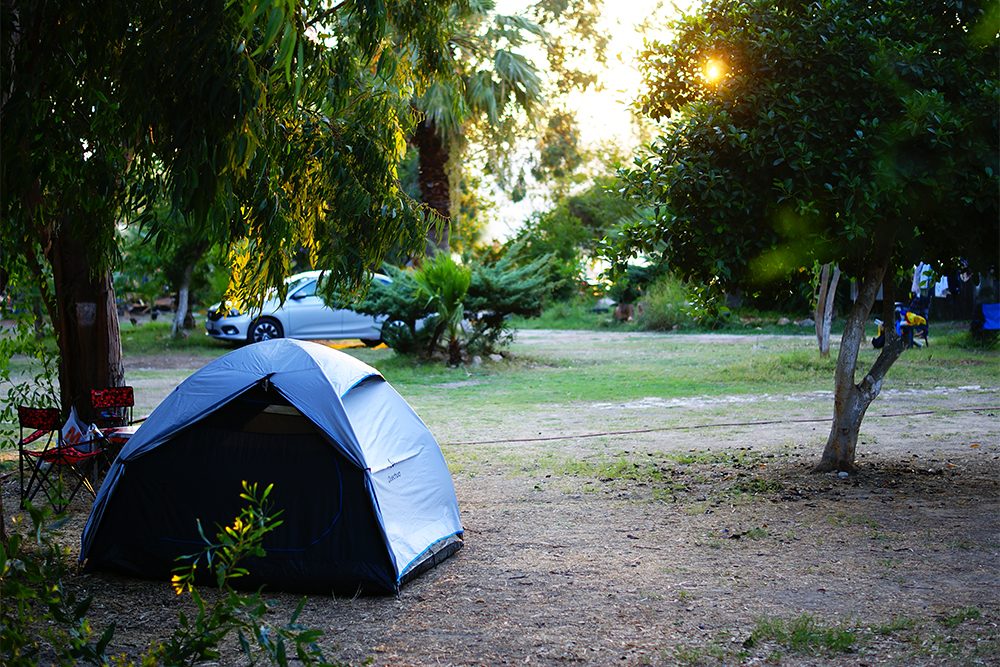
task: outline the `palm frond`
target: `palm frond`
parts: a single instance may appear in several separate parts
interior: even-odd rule
[[[450,134],[466,122],[469,116],[469,108],[463,94],[461,82],[444,82],[438,81],[431,84],[418,99],[416,103],[417,108],[433,120],[436,125],[444,132]]]
[[[516,96],[519,104],[530,116],[534,110],[544,99],[542,82],[533,64],[523,55],[505,49],[497,51],[494,57],[494,68],[504,85],[510,87]]]
[[[500,102],[499,91],[494,82],[493,73],[487,70],[480,70],[471,75],[466,86],[467,99],[472,112],[485,113],[491,125],[495,125],[499,123],[503,105]]]
[[[521,15],[495,15],[493,22],[493,26],[490,31],[494,40],[504,39],[512,46],[520,46],[530,41],[525,35],[532,35],[538,38],[547,39],[548,35],[542,26],[526,17]]]

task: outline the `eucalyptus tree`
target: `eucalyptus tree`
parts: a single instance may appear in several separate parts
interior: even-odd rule
[[[148,238],[165,240],[177,231],[172,221],[191,221],[202,229],[204,238],[227,245],[234,272],[229,298],[249,304],[269,285],[281,290],[291,257],[305,246],[315,264],[329,269],[328,292],[363,292],[368,280],[367,267],[378,265],[390,244],[415,249],[423,245],[427,223],[417,204],[400,196],[395,171],[409,124],[415,61],[432,73],[446,61],[441,27],[457,3],[452,0],[355,0],[351,2],[283,0],[178,0],[23,2],[4,0],[0,6],[2,105],[0,112],[2,267],[17,280],[29,274],[41,286],[50,273],[55,288],[44,299],[57,334],[61,356],[60,379],[63,407],[74,404],[87,414],[89,388],[124,382],[111,271],[118,261],[117,226],[140,223]],[[165,197],[177,215],[156,217],[154,204]],[[406,36],[404,49],[389,48],[389,37]]]
[[[892,328],[876,362],[856,381],[859,349],[865,338],[865,322],[882,288],[885,320],[892,322],[897,272],[922,259],[943,270],[953,267],[960,256],[986,271],[997,264],[1000,241],[998,196],[1000,151],[997,4],[983,0],[876,0],[862,4],[848,0],[709,0],[695,13],[676,22],[671,43],[653,43],[641,54],[646,90],[637,103],[646,114],[665,123],[663,134],[623,177],[626,195],[656,206],[652,218],[624,226],[608,242],[610,257],[620,264],[641,251],[661,252],[683,276],[722,290],[832,261],[860,283],[859,295],[848,315],[837,361],[833,423],[818,470],[856,471],[855,452],[861,420],[904,347]]]

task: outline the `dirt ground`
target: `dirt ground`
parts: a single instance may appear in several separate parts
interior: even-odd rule
[[[591,435],[493,445],[467,444],[444,419],[427,419],[451,463],[465,531],[465,547],[446,562],[407,585],[397,597],[343,599],[310,596],[300,621],[323,630],[329,656],[350,664],[406,665],[1000,665],[1000,394],[997,387],[888,393],[868,415],[859,447],[860,476],[809,475],[828,425],[829,395],[675,401],[647,400],[618,405],[559,405],[550,414],[510,415],[509,439],[537,432]],[[134,657],[177,625],[177,611],[191,605],[165,584],[97,574],[72,577],[69,588],[96,597],[89,617],[95,629],[117,623],[112,652]],[[78,500],[62,535],[75,554],[88,505]],[[275,593],[273,620],[287,619],[301,596]],[[17,479],[13,475],[2,482],[6,516],[17,511]],[[581,472],[558,462],[576,458],[604,461],[608,471]],[[164,358],[128,361],[129,368],[164,368]],[[796,621],[814,632],[783,636],[779,629]],[[244,664],[231,644],[217,665]],[[173,358],[174,366],[201,365],[205,360]],[[635,429],[637,415],[657,428]],[[605,435],[592,435],[597,417]],[[934,414],[903,417],[919,408]]]

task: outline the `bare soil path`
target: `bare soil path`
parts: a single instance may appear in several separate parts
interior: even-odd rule
[[[998,387],[889,392],[874,406],[863,428],[860,476],[808,475],[829,426],[830,395],[727,397],[549,405],[477,431],[432,405],[414,406],[436,434],[451,465],[466,533],[465,547],[454,557],[407,585],[398,597],[345,599],[310,596],[302,621],[323,630],[332,656],[351,664],[404,665],[1000,665],[1000,428]],[[165,584],[101,575],[76,576],[68,585],[96,596],[90,622],[97,628],[117,622],[114,649],[133,657],[176,626],[178,609],[190,607]],[[129,369],[192,371],[206,360],[161,357],[127,360]],[[63,529],[67,544],[75,550],[88,507],[75,501],[76,512]],[[275,621],[287,618],[300,597],[275,593]],[[8,478],[2,488],[6,515],[16,511],[16,479]],[[784,637],[780,630],[795,622],[813,631]],[[219,664],[244,664],[230,645]],[[146,392],[169,391],[150,378]]]

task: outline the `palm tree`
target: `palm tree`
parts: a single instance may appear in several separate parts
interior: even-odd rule
[[[413,101],[413,106],[422,117],[414,130],[411,142],[419,152],[419,183],[422,201],[441,216],[438,222],[428,230],[427,255],[449,249],[449,221],[452,212],[450,178],[454,162],[464,149],[466,132],[471,125],[480,124],[494,146],[510,140],[521,119],[535,120],[543,105],[543,85],[536,66],[517,50],[532,40],[544,39],[545,33],[540,26],[524,17],[494,14],[494,0],[474,0],[461,9],[456,3],[449,42],[452,54],[452,76],[431,79]]]
[[[437,309],[438,323],[431,345],[432,353],[440,333],[448,333],[448,364],[457,367],[462,361],[460,335],[465,314],[464,301],[471,283],[472,271],[470,267],[459,266],[448,253],[441,252],[429,257],[421,269],[412,274],[419,297],[427,299],[427,304]]]

